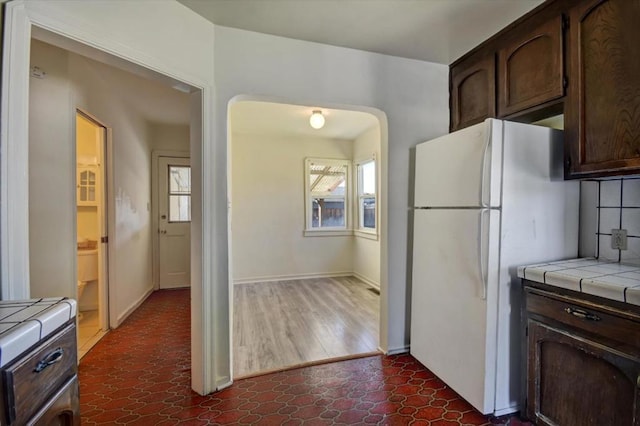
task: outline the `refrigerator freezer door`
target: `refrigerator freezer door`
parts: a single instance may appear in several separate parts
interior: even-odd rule
[[[498,253],[500,212],[494,209],[416,209],[414,219],[414,238],[411,325],[411,354],[482,413],[493,413],[494,407],[496,368],[496,336]]]
[[[474,207],[487,206],[500,207],[502,132],[503,121],[489,119],[484,122],[438,138],[416,145],[415,192],[414,207]]]

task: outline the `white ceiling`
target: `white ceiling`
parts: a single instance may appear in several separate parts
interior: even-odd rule
[[[365,131],[378,124],[377,118],[371,114],[365,112],[322,108],[257,101],[241,101],[232,104],[230,110],[230,128],[232,132],[267,135],[305,136],[354,140]],[[320,109],[325,117],[325,127],[317,130],[310,127],[309,120],[312,110]]]
[[[219,25],[320,43],[445,64],[449,64],[515,20],[540,4],[544,0],[177,0],[213,23]]]

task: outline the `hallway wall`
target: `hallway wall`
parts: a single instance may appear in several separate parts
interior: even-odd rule
[[[36,42],[32,45],[31,64],[47,71],[44,79],[30,77],[29,128],[29,223],[30,273],[30,297],[50,297],[65,296],[75,298],[77,289],[75,248],[76,243],[75,202],[75,159],[73,88],[70,78],[68,55],[64,52]]]
[[[110,230],[114,269],[109,280],[112,287],[111,326],[117,325],[152,291],[151,256],[151,151],[153,146],[152,127],[142,114],[115,94],[119,91],[141,84],[141,78],[35,40],[32,46],[32,63],[48,72],[45,80],[32,79],[30,158],[30,224],[32,231],[30,235],[31,267],[31,294],[36,297],[61,296],[75,297],[75,262],[71,259],[75,242],[75,230],[68,229],[73,220],[74,200],[74,160],[72,118],[76,106],[96,116],[112,129],[113,149],[113,178],[115,229]],[[188,108],[188,95],[173,91],[185,98],[174,107]],[[59,210],[51,214],[51,208]]]

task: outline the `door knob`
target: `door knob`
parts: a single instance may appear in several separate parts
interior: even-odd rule
[[[166,219],[167,216],[165,215],[161,215],[161,219]]]

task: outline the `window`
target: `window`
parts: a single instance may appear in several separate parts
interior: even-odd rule
[[[350,162],[346,160],[314,159],[305,159],[305,182],[306,226],[305,235],[320,235],[319,231],[328,231],[333,234],[347,231],[350,225],[348,213]]]
[[[174,166],[170,165],[169,168],[169,217],[169,222],[191,222],[191,216],[190,203],[191,201],[191,193],[190,166]]]
[[[376,175],[376,165],[375,158],[357,164],[357,176],[358,230],[363,232],[376,233],[377,224],[376,203],[377,205],[376,188],[377,184]]]

